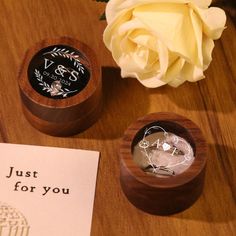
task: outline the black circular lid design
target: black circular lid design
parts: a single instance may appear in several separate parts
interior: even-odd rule
[[[34,56],[29,64],[28,71],[28,78],[31,85],[38,93],[46,97],[56,99],[63,99],[74,96],[84,89],[88,83],[90,78],[90,70],[89,72],[90,65],[88,59],[78,50],[72,47],[65,45],[54,45],[42,49]]]

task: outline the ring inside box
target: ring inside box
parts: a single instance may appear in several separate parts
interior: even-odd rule
[[[131,124],[125,132],[122,140],[120,152],[121,164],[120,181],[123,192],[131,203],[138,208],[146,212],[157,215],[167,215],[182,211],[191,206],[198,198],[202,192],[204,181],[205,172],[207,147],[206,142],[198,126],[190,120],[183,116],[169,112],[159,112],[157,113],[152,113],[140,118]]]
[[[132,154],[134,162],[145,172],[150,175],[155,176],[161,178],[166,178],[175,176],[180,174],[186,171],[192,164],[195,158],[195,146],[192,138],[188,131],[185,128],[174,122],[166,121],[156,121],[158,122],[153,122],[145,126],[139,130],[134,139],[132,145]]]

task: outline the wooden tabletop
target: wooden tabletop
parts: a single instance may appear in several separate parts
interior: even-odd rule
[[[236,53],[236,31],[234,15],[228,15],[227,28],[224,32],[222,38],[216,42],[213,57],[213,61],[206,73],[206,79],[196,83],[186,83],[177,89],[167,86],[155,89],[148,89],[139,84],[135,79],[121,79],[119,70],[114,63],[110,53],[105,47],[102,41],[102,34],[107,22],[97,20],[104,9],[105,4],[82,0],[24,0],[20,1],[10,0],[1,0],[0,5],[0,142],[97,150],[101,152],[92,224],[91,235],[97,236],[124,236],[163,235],[167,236],[186,235],[208,235],[236,235],[236,129],[236,105],[236,65],[235,61]],[[169,216],[155,216],[142,212],[128,202],[121,189],[119,179],[119,148],[121,137],[128,125],[141,116],[157,111],[171,111],[187,117],[196,123],[201,129],[208,143],[208,159],[205,185],[203,193],[199,200],[190,208],[180,213]],[[64,35],[76,38],[88,44],[96,53],[102,67],[104,105],[101,117],[97,123],[84,132],[75,136],[66,138],[51,137],[36,130],[27,121],[22,112],[17,80],[17,75],[26,50],[35,43],[45,38],[55,37]]]

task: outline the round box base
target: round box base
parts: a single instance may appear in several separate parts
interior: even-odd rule
[[[133,205],[141,210],[154,215],[169,215],[183,211],[190,207],[198,199],[202,192],[204,180],[205,170],[203,170],[200,175],[196,177],[193,181],[181,186],[174,188],[168,188],[166,189],[149,186],[139,182],[134,178],[129,178],[129,180],[126,178],[127,176],[125,171],[121,171],[121,176],[120,181],[122,189],[124,193],[127,198]],[[134,188],[130,186],[136,186]]]
[[[101,113],[102,107],[101,101],[92,111],[86,115],[85,115],[80,119],[75,120],[61,123],[59,122],[51,122],[41,119],[33,114],[28,110],[26,106],[22,105],[23,112],[26,118],[32,126],[42,132],[52,136],[56,136],[63,137],[75,135],[87,129],[95,123],[99,118]]]

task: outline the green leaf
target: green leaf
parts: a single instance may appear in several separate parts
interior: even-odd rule
[[[99,20],[106,20],[106,17],[105,12],[100,16]]]
[[[106,3],[110,0],[95,0],[98,2],[106,2]]]
[[[100,17],[99,20],[106,20],[106,16],[104,12]],[[94,0],[97,2],[102,2],[107,3],[110,1],[108,0]]]

